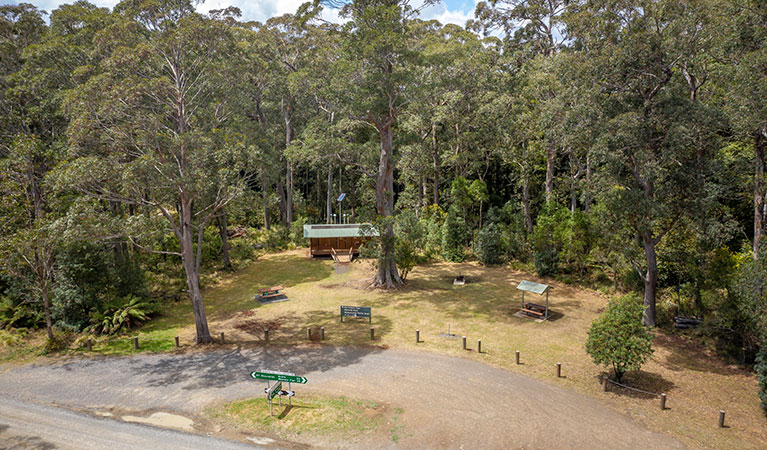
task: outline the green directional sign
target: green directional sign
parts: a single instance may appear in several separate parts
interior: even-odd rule
[[[305,384],[308,380],[302,376],[297,376],[293,374],[282,373],[269,371],[261,371],[259,372],[255,371],[250,373],[251,378],[256,379],[268,380],[282,382]]]
[[[273,386],[269,391],[267,394],[268,400],[271,400],[276,396],[280,394],[282,388],[282,384],[283,383],[279,382]]]

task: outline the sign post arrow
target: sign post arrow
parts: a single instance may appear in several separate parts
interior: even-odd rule
[[[282,373],[269,371],[255,371],[250,373],[251,378],[258,379],[282,382],[305,384],[309,380],[302,376],[297,376],[293,374]]]

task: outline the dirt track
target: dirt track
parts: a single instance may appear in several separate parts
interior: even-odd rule
[[[248,378],[250,370],[265,369],[292,371],[309,378],[308,385],[294,387],[300,399],[301,392],[312,391],[378,401],[404,410],[396,430],[388,429],[330,444],[338,447],[479,448],[593,449],[684,448],[677,440],[653,432],[591,399],[562,388],[466,359],[448,357],[430,353],[364,348],[319,347],[298,349],[269,347],[250,350],[236,349],[181,354],[141,355],[132,357],[76,359],[50,365],[29,365],[0,374],[0,391],[3,395],[24,400],[40,401],[84,410],[170,411],[197,417],[205,407],[218,402],[260,395],[265,384]]]

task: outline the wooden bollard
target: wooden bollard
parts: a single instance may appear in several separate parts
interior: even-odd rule
[[[480,338],[477,342],[477,351],[478,353],[482,353],[482,342]]]
[[[307,339],[310,340],[311,340],[311,327],[308,327],[307,330]]]
[[[420,331],[418,328],[416,331],[416,343],[420,343]]]
[[[665,410],[666,408],[666,399],[667,397],[665,393],[661,393],[660,396],[660,408],[661,410]]]
[[[225,336],[224,332],[221,332],[220,335],[220,339],[222,344],[226,343],[225,342],[225,337],[223,336]]]
[[[92,340],[93,339],[89,338],[87,340],[87,348],[89,352],[92,351]]]
[[[139,339],[138,337],[134,337],[133,339],[134,345],[134,349],[138,350],[139,348]]]
[[[179,336],[175,336],[174,339],[175,343],[175,347],[177,348],[180,347]]]
[[[370,340],[374,340],[375,338],[375,330],[372,326],[370,329]]]
[[[561,363],[556,363],[556,374],[557,378],[561,378]]]
[[[602,383],[603,392],[607,392],[608,388],[608,378],[606,375],[602,375],[601,383]]]
[[[265,329],[264,332],[264,336],[265,342],[269,342],[269,329]]]
[[[720,410],[719,413],[719,428],[724,428],[725,426],[725,412],[724,410]]]
[[[467,337],[466,336],[462,336],[462,344],[463,350],[466,350],[467,348],[467,343],[466,345],[467,339]]]
[[[516,352],[516,364],[519,365],[520,363],[520,352],[518,349]]]
[[[323,342],[325,339],[325,329],[326,328],[322,327],[320,329],[320,338]]]

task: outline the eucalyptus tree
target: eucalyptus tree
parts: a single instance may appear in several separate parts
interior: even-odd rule
[[[716,4],[719,19],[716,23],[720,53],[716,59],[722,63],[718,78],[722,98],[737,138],[753,147],[754,156],[753,189],[753,257],[758,258],[760,244],[767,229],[767,175],[765,171],[767,167],[767,104],[764,100],[767,96],[767,3],[759,1],[735,0]]]
[[[147,248],[140,237],[130,233],[129,240],[137,247],[180,257],[193,310],[198,344],[211,342],[199,281],[202,259],[202,241],[205,228],[224,206],[242,191],[246,182],[240,173],[247,173],[248,148],[240,134],[227,132],[232,113],[227,102],[229,85],[223,73],[228,57],[232,52],[230,30],[221,21],[208,19],[195,12],[191,1],[149,1],[127,0],[115,6],[121,32],[100,36],[110,53],[87,80],[68,95],[67,110],[70,116],[69,137],[74,159],[63,168],[59,177],[60,184],[96,198],[125,203],[144,210],[147,216],[134,216],[130,220],[141,223],[133,229],[145,230],[150,228],[146,222],[161,223],[178,239],[179,251],[161,251]]]
[[[348,117],[374,128],[380,147],[376,180],[376,211],[381,220],[381,253],[374,285],[393,288],[403,284],[396,266],[392,217],[394,209],[394,171],[396,163],[394,141],[396,123],[408,100],[407,91],[413,59],[411,21],[418,12],[405,0],[359,0],[344,4],[340,14],[349,20],[342,27],[342,56],[336,65],[338,73],[344,73],[346,82],[354,85],[353,89],[346,88],[339,96],[342,107]],[[433,1],[427,1],[423,6],[430,5]]]
[[[503,31],[510,50],[514,53],[517,65],[520,66],[526,62],[537,57],[550,59],[566,46],[568,38],[567,29],[564,18],[571,0],[491,0],[478,3],[475,13],[476,21],[471,25],[478,29],[483,29],[485,33],[495,30]],[[546,202],[550,201],[554,194],[555,167],[559,145],[554,136],[543,135],[546,137],[546,154],[547,158],[545,186]],[[560,91],[550,90],[543,92],[545,96],[537,101],[550,103]],[[543,132],[547,131],[548,127],[543,126]]]
[[[606,188],[600,194],[607,207],[620,212],[632,228],[644,252],[644,270],[634,261],[634,266],[644,282],[645,326],[656,325],[655,302],[658,277],[657,246],[683,215],[689,214],[695,205],[697,162],[694,137],[689,132],[691,102],[680,67],[685,56],[695,53],[698,43],[694,40],[697,23],[692,17],[698,11],[695,2],[657,1],[581,2],[574,11],[568,26],[580,47],[588,50],[589,59],[582,68],[591,77],[589,82],[598,91],[600,107],[605,120],[597,149]]]

